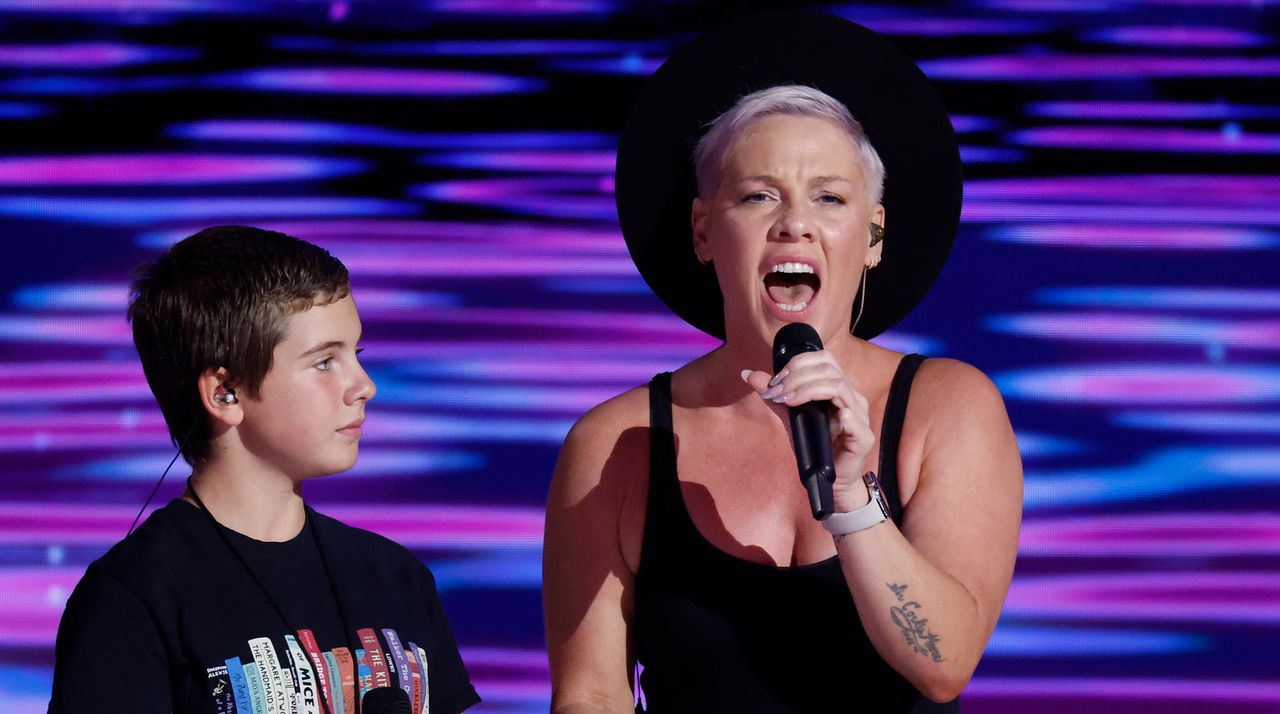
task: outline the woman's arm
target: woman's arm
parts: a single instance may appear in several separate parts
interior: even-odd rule
[[[918,483],[906,507],[901,531],[891,520],[837,539],[837,552],[864,629],[882,657],[931,700],[947,701],[958,695],[970,679],[993,630],[1012,577],[1022,505],[1022,470],[1014,436],[999,393],[986,377],[970,366],[951,360],[929,360],[920,370],[909,404],[908,423],[925,429]],[[833,420],[834,441],[857,461],[871,451],[865,435],[842,442],[841,436],[865,429],[866,402],[847,385],[843,394],[825,366],[795,372],[785,389],[799,394],[784,403],[793,405],[816,399],[831,399],[839,412]],[[837,458],[836,511],[847,512],[865,504],[868,498],[857,472]]]
[[[637,395],[642,411],[646,392],[638,389],[596,408],[582,418],[565,439],[548,494],[543,563],[543,599],[548,652],[552,679],[552,711],[564,713],[595,712],[632,712],[635,706],[629,678],[633,659],[630,628],[634,597],[634,569],[639,544],[633,544],[630,564],[620,537],[623,509],[648,463],[648,427],[627,424],[627,416],[635,414]]]

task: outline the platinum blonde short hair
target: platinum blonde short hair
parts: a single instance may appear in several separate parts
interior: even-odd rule
[[[712,121],[709,129],[697,143],[694,150],[694,160],[699,196],[706,197],[713,195],[719,183],[725,155],[734,139],[755,121],[770,115],[802,116],[824,119],[845,130],[855,144],[862,158],[863,170],[870,206],[878,205],[882,199],[885,170],[883,162],[867,137],[861,125],[842,102],[815,88],[801,85],[780,85],[757,91],[742,97],[728,110]]]

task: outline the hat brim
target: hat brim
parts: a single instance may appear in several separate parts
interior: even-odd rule
[[[854,334],[868,339],[893,326],[917,306],[941,271],[954,242],[960,216],[962,181],[958,144],[946,110],[932,85],[913,62],[881,35],[849,21],[816,12],[790,11],[756,15],[707,33],[676,51],[646,82],[620,139],[614,183],[620,224],[633,261],[650,287],[675,313],[700,330],[724,339],[723,299],[713,269],[700,265],[694,254],[690,223],[691,203],[697,192],[691,151],[709,123],[746,94],[773,86],[794,84],[812,86],[843,102],[862,126],[887,167],[884,196],[886,236],[880,265],[868,273],[867,302]]]

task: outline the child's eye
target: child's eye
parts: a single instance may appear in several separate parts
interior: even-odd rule
[[[333,359],[332,357],[328,357],[316,363],[314,366],[317,370],[322,371],[327,371],[330,369]]]

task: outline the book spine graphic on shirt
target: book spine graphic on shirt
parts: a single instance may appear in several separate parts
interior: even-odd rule
[[[377,688],[393,686],[388,662],[375,631],[370,628],[360,628],[357,632],[362,645],[367,654],[369,666],[373,675],[373,687]]]
[[[425,650],[421,647],[411,642],[410,641],[409,646],[415,655],[420,668],[422,685],[422,705],[421,714],[429,714],[430,700],[430,682],[429,677],[427,656]]]
[[[406,660],[404,647],[394,629],[385,628],[381,630],[390,656],[389,661],[395,664],[394,670],[398,682],[392,686],[398,686],[408,695],[412,696],[412,686],[407,659]]]
[[[271,714],[292,714],[292,694],[285,686],[286,676],[282,671],[276,652],[269,638],[261,637],[249,641],[250,649],[261,676],[265,692],[267,712]]]
[[[295,637],[291,635],[285,635],[285,639],[290,656],[292,668],[297,681],[297,689],[298,711],[304,714],[321,714],[319,698],[319,685],[316,674],[307,655]]]
[[[231,714],[236,711],[234,697],[228,671],[225,665],[215,666],[206,669],[212,700],[214,704],[214,710],[219,714]]]
[[[237,656],[225,660],[225,663],[235,702],[235,711],[244,714],[258,714],[253,710],[247,680],[240,660]]]
[[[339,673],[339,666],[336,658],[332,652],[326,651],[321,654],[326,666],[327,686],[325,691],[339,693],[336,697],[329,695],[327,700],[330,708],[330,714],[345,714],[344,699],[342,695],[343,689]]]
[[[411,678],[412,690],[410,697],[411,701],[411,713],[417,714],[421,711],[422,691],[421,673],[416,657],[412,651],[406,649],[405,652]]]
[[[280,662],[283,679],[286,689],[287,711],[293,714],[303,714],[299,689],[299,684],[296,671],[293,665],[293,656],[287,645],[281,650]]]
[[[356,665],[352,654],[348,648],[344,647],[332,649],[333,654],[338,666],[344,711],[350,714],[356,714],[357,680]]]
[[[324,701],[332,705],[333,697],[327,663],[322,655],[312,631],[305,629],[298,631],[298,640],[304,650],[314,669],[319,684],[324,696]],[[322,711],[326,711],[322,705]]]
[[[273,714],[266,701],[265,687],[260,674],[260,669],[256,662],[252,662],[242,665],[249,691],[252,714]]]
[[[373,688],[373,675],[372,670],[369,665],[368,654],[365,649],[361,648],[356,650],[355,655],[357,678],[359,685],[358,698],[362,702],[365,695],[369,690]]]

